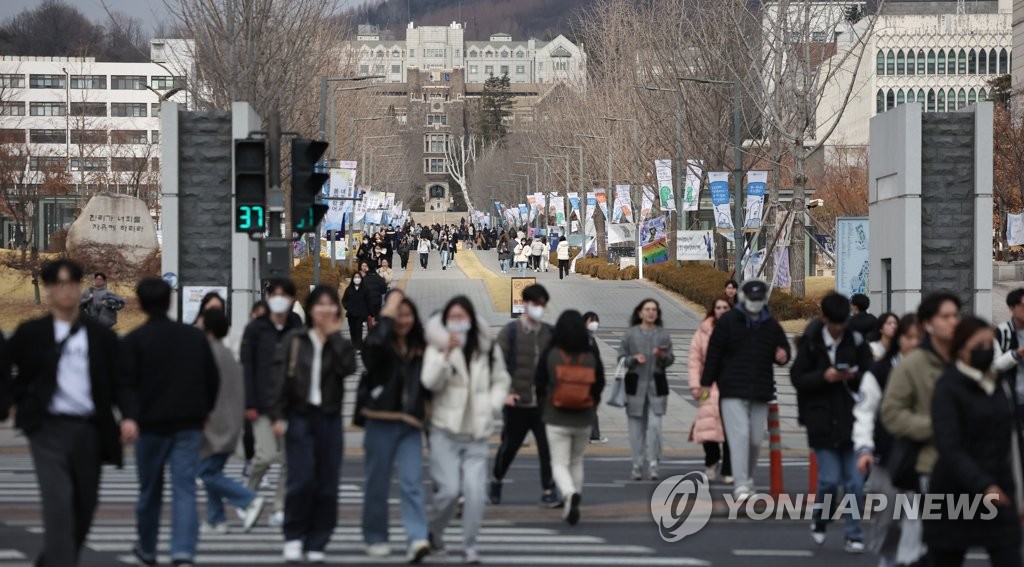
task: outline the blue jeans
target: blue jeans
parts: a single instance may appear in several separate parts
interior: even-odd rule
[[[447,251],[441,251],[440,254],[441,263],[442,267],[447,267],[449,264],[450,253]]]
[[[500,270],[505,273],[508,269],[509,265],[509,260],[507,259],[500,259],[499,262]]]
[[[422,441],[422,431],[402,421],[367,419],[364,438],[364,463],[365,479],[362,527],[365,543],[371,544],[388,542],[388,500],[392,467],[397,467],[400,491],[400,511],[409,542],[428,539],[428,531],[422,475],[423,464]]]
[[[170,553],[172,560],[192,560],[195,555],[198,537],[198,524],[196,498],[196,480],[199,461],[199,453],[203,442],[202,431],[198,429],[188,429],[167,435],[159,435],[143,432],[136,441],[135,452],[140,490],[136,511],[138,539],[137,548],[146,559],[155,559],[160,520],[165,465],[170,464],[170,475],[172,486],[172,533],[170,543]]]
[[[223,469],[231,453],[220,453],[203,458],[199,465],[198,476],[205,486],[207,497],[207,523],[211,525],[221,524],[226,521],[223,502],[226,501],[236,508],[243,509],[248,507],[256,497],[256,493],[245,486],[224,475]]]
[[[525,277],[527,268],[527,262],[523,262],[521,261],[516,263],[520,273],[520,277]]]
[[[343,447],[343,438],[341,416],[336,414],[325,414],[315,408],[310,408],[307,413],[291,413],[288,417],[288,426],[285,438],[285,450],[288,468],[287,487],[283,530],[286,541],[302,540],[304,544],[304,551],[324,551],[337,524],[338,500],[338,488]]]
[[[839,503],[838,488],[842,486],[846,495],[855,495],[857,515],[847,515],[845,521],[845,537],[849,540],[863,541],[863,532],[859,518],[863,511],[864,494],[863,489],[863,479],[856,467],[856,454],[852,446],[844,449],[815,449],[818,466],[818,480],[816,502],[823,502],[826,495],[831,495],[831,505],[824,523],[828,523]],[[816,504],[812,517],[815,522],[822,522],[822,507]]]

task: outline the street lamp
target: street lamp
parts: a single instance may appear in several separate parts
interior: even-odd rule
[[[366,140],[396,138],[400,136],[393,134],[391,135],[369,136],[362,136],[362,162],[365,166],[367,160],[366,153]],[[367,171],[367,167],[361,167],[362,173],[362,185],[366,187]]]
[[[330,77],[325,75],[321,77],[320,100],[320,107],[319,136],[321,141],[326,140],[326,120],[327,98],[328,82],[337,82],[360,81],[378,79],[384,79],[384,75],[372,75],[349,77]]]
[[[349,145],[347,155],[351,156],[355,159],[356,123],[358,122],[383,120],[390,117],[385,116],[372,116],[368,117],[350,117],[350,126]],[[361,164],[360,167],[361,167],[366,164]]]
[[[674,171],[676,192],[679,197],[677,201],[677,230],[683,230],[689,226],[688,218],[690,213],[683,211],[685,188],[685,179],[686,165],[683,158],[682,125],[682,119],[683,99],[681,89],[656,88],[638,85],[634,85],[635,88],[656,92],[673,92],[676,96],[676,108],[674,112],[675,120],[675,158]]]
[[[581,221],[581,242],[582,256],[585,257],[588,246],[586,235],[587,213],[588,204],[584,181],[584,147],[581,145],[551,145],[551,148],[573,150],[578,150],[579,154],[579,161],[578,190],[580,195],[582,216]]]

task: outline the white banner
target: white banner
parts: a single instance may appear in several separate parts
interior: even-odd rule
[[[356,161],[343,161],[340,168],[331,168],[329,178],[328,198],[353,198],[355,190]],[[329,208],[321,226],[323,231],[336,231],[341,230],[343,216],[346,211],[346,205],[351,206],[351,201],[336,201],[327,201]]]
[[[1006,235],[1008,246],[1019,246],[1024,245],[1024,214],[1007,214]]]
[[[636,241],[636,225],[629,223],[621,224],[608,224],[608,245],[612,245],[617,244]]]
[[[672,211],[676,210],[672,172],[672,160],[668,159],[662,160],[655,160],[656,177],[658,182],[659,190],[658,188],[660,210],[665,211]]]
[[[685,179],[685,191],[683,199],[683,211],[695,211],[699,210],[699,206],[700,190],[702,182],[703,170],[703,162],[699,160],[688,160]]]
[[[836,291],[849,297],[857,293],[868,294],[868,277],[870,264],[869,251],[869,220],[865,217],[841,217],[836,219]]]
[[[653,211],[655,194],[653,188],[649,186],[642,186],[642,195],[640,215],[641,221],[647,220],[653,217]]]
[[[705,261],[714,260],[715,250],[714,231],[676,231],[677,241],[676,260],[681,261]]]
[[[764,196],[766,191],[767,171],[751,171],[747,173],[746,204],[746,209],[744,227],[755,229],[760,228],[762,221],[762,215],[764,203]]]
[[[630,196],[630,185],[616,185],[615,190],[615,194],[614,209],[612,215],[612,223],[633,223],[633,217],[632,206]]]
[[[556,226],[565,226],[566,222],[565,199],[559,194],[555,192],[551,192],[549,195],[549,206],[550,216],[554,218]]]
[[[729,181],[729,172],[709,172],[708,176],[714,210],[715,223],[717,228],[730,230],[734,229],[734,225],[730,208]]]

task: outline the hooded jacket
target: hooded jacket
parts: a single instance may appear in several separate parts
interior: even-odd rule
[[[701,384],[706,387],[717,384],[721,398],[735,398],[768,403],[775,395],[773,366],[775,362],[776,348],[783,348],[789,358],[791,347],[783,329],[765,307],[758,315],[751,316],[741,307],[736,307],[722,316],[716,324],[710,338],[701,380]]]

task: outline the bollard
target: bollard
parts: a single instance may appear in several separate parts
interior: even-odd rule
[[[811,497],[811,501],[814,501],[818,479],[818,468],[816,455],[812,449],[809,455],[809,486],[808,493]]]
[[[773,400],[769,405],[768,422],[770,457],[770,495],[777,499],[784,490],[782,459],[781,431],[780,424],[779,407],[777,401]]]

